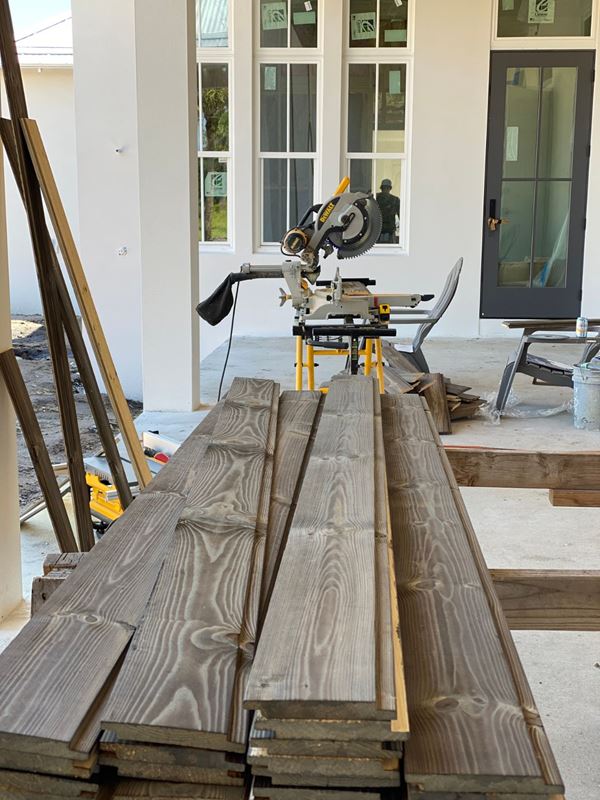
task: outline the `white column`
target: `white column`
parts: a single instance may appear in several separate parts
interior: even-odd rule
[[[149,410],[192,410],[199,405],[199,320],[195,310],[199,297],[197,182],[197,141],[195,4],[193,0],[135,0],[135,43],[137,99],[141,261],[142,269],[142,338],[144,406]]]
[[[5,385],[0,377],[0,440],[2,444],[2,457],[0,461],[0,507],[2,511],[0,515],[0,619],[6,616],[18,605],[22,597],[20,538],[19,517],[19,494],[18,481],[15,416]],[[6,225],[3,159],[0,159],[0,352],[11,348],[11,334]]]

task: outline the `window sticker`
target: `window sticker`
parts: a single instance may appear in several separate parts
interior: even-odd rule
[[[551,24],[555,22],[555,0],[529,0],[529,11],[528,20],[529,24]]]
[[[389,76],[388,80],[389,84],[389,95],[396,95],[401,94],[401,70],[393,70],[389,72]]]
[[[311,11],[299,12],[293,12],[293,22],[294,26],[313,24],[316,24],[316,12]]]
[[[286,29],[288,25],[287,4],[285,0],[282,2],[268,2],[262,4],[262,29],[265,31],[271,30]]]
[[[351,38],[354,40],[367,40],[376,38],[376,12],[363,12],[357,13],[351,15]]]
[[[390,30],[385,30],[384,35],[384,40],[387,42],[407,42],[407,29],[392,29]]]
[[[206,197],[223,197],[227,196],[227,174],[224,172],[207,172],[205,179],[204,192]]]
[[[506,145],[505,162],[518,162],[519,140],[519,128],[516,126],[508,126],[506,130]]]
[[[314,10],[312,8],[312,4],[311,0],[307,0],[304,4],[306,11],[310,12],[310,11]]]
[[[264,69],[264,91],[277,91],[277,66],[267,65]]]

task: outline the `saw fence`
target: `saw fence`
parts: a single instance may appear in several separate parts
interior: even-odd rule
[[[333,380],[328,394],[283,392],[271,381],[240,379],[89,554],[50,558],[47,578],[58,572],[30,622],[0,656],[0,797],[4,799],[113,798],[204,798],[208,800],[243,800],[249,793],[272,800],[372,800],[391,796],[413,800],[560,800],[565,790],[506,621],[518,627],[544,627],[542,604],[546,574],[488,572],[430,412],[419,395],[380,396],[372,378],[342,376]],[[572,603],[571,616],[552,610],[559,627],[576,627],[574,602],[593,604],[590,587],[573,574],[565,584],[554,574],[554,586],[564,586],[559,602],[563,612]],[[452,458],[464,483],[473,470],[460,451]],[[534,597],[538,613],[528,617]]]

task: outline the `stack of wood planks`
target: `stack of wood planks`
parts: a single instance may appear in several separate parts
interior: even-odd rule
[[[384,367],[385,385],[386,393],[394,395],[403,394],[418,394],[425,398],[435,421],[437,432],[441,434],[452,434],[452,422],[472,418],[484,402],[479,396],[470,393],[471,387],[456,384],[440,373],[425,373],[418,371],[414,364],[393,346],[390,342],[383,341],[384,360],[387,362]]]
[[[344,376],[334,379],[328,394],[283,392],[271,381],[240,379],[92,551],[68,566],[66,555],[47,566],[65,574],[31,620],[0,657],[0,799],[5,800],[168,798],[243,800],[252,786],[255,797],[273,800],[365,800],[406,792],[410,800],[536,800],[563,792],[558,772],[497,598],[426,405],[418,396],[379,396],[372,378]]]

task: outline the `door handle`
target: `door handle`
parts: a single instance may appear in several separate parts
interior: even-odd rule
[[[493,217],[488,217],[487,224],[490,231],[494,232],[497,230],[497,226],[503,224],[507,224],[511,221],[509,219],[505,219]]]

